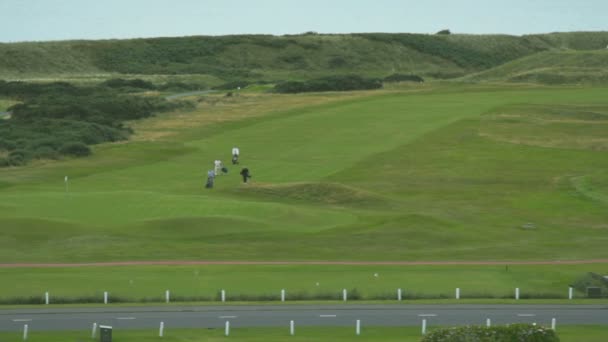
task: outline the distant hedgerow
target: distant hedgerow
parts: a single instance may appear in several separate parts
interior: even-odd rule
[[[417,75],[412,74],[406,75],[408,74],[393,74],[384,78],[384,82],[416,82],[420,83],[425,82],[423,78]]]
[[[336,91],[343,91],[362,90],[377,89],[382,88],[382,83],[379,79],[365,78],[354,75],[348,75],[344,76],[332,76],[314,79],[307,81],[290,81],[277,84],[274,88],[275,92],[280,93],[294,93],[313,92]]]

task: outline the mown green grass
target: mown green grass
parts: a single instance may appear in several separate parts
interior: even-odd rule
[[[216,300],[218,292],[224,288],[229,299],[237,300],[241,294],[254,297],[271,296],[278,300],[281,289],[285,289],[289,300],[293,294],[304,293],[311,295],[332,294],[339,300],[342,289],[357,290],[362,300],[396,299],[397,288],[402,288],[404,298],[454,298],[455,288],[461,288],[461,298],[513,298],[515,288],[520,287],[522,298],[544,296],[554,298],[567,298],[569,286],[588,272],[608,273],[607,265],[565,265],[545,266],[525,265],[473,266],[266,266],[254,265],[242,266],[213,265],[209,266],[146,266],[55,268],[0,269],[0,277],[12,281],[0,283],[0,300],[13,298],[35,296],[42,298],[45,291],[49,291],[52,297],[73,298],[97,296],[100,302],[104,291],[110,292],[111,296],[133,302],[148,299],[163,301],[165,290],[170,290],[175,299],[180,298]],[[575,297],[584,297],[583,293],[575,292]]]
[[[113,340],[118,342],[125,341],[133,342],[144,341],[175,341],[186,342],[235,340],[236,341],[266,341],[270,342],[279,341],[354,341],[421,341],[420,327],[368,327],[362,326],[360,336],[356,336],[353,328],[321,327],[296,327],[296,336],[290,336],[288,328],[283,329],[277,328],[232,328],[229,337],[224,336],[224,329],[207,329],[203,330],[189,329],[173,329],[167,327],[163,338],[158,337],[158,331],[152,329],[144,331],[140,330],[133,331],[127,330],[122,331],[118,330],[113,331]],[[608,330],[603,326],[565,326],[557,326],[557,333],[561,342],[604,342],[608,337]],[[41,341],[48,342],[78,340],[90,340],[90,332],[37,332],[33,330],[29,335],[28,341]],[[0,342],[22,341],[22,334],[15,332],[2,332],[0,336]],[[429,327],[428,331],[432,331],[434,327]]]
[[[75,262],[123,260],[445,260],[559,260],[604,258],[608,241],[607,160],[603,147],[608,128],[602,120],[607,104],[605,88],[578,88],[427,86],[346,95],[245,95],[233,100],[218,96],[200,103],[196,112],[165,115],[140,124],[134,141],[97,146],[93,157],[0,170],[0,261],[5,262]],[[213,296],[220,287],[232,293],[259,295],[285,288],[313,292],[318,281],[323,291],[357,288],[364,297],[393,292],[398,287],[430,295],[453,294],[453,288],[507,296],[517,285],[525,292],[566,295],[569,284],[587,272],[606,273],[605,265],[515,267],[505,272],[503,266],[491,267],[363,267],[247,266],[1,270],[6,296],[37,296],[47,290],[56,295],[94,295],[106,290],[123,297],[160,296],[167,289],[184,296]],[[241,165],[252,169],[253,183],[242,185],[236,168],[228,164],[229,174],[218,177],[215,190],[203,189],[204,175],[217,157],[228,163],[233,145],[241,147]],[[63,179],[66,174],[70,179],[67,193]]]
[[[605,258],[607,205],[584,196],[571,183],[583,175],[593,184],[600,182],[595,192],[601,194],[607,190],[601,184],[608,162],[601,151],[585,148],[544,147],[503,141],[483,134],[499,128],[482,114],[513,103],[560,105],[606,105],[603,88],[564,89],[456,90],[451,88],[446,91],[394,92],[340,101],[314,107],[277,112],[254,119],[192,127],[167,139],[101,146],[93,158],[0,171],[0,223],[3,227],[0,254],[3,262],[189,259],[274,260],[512,260]],[[232,145],[242,147],[242,165],[251,168],[254,183],[242,186],[236,167],[229,166],[229,174],[218,177],[216,189],[203,190],[204,175],[217,157],[228,161]],[[519,123],[514,130],[537,138],[553,136],[553,129],[524,131]],[[561,134],[583,135],[579,122],[571,129],[560,126]],[[595,126],[595,122],[586,124],[600,137],[608,125]],[[63,181],[65,174],[70,177],[68,194]],[[532,222],[535,229],[521,228]]]

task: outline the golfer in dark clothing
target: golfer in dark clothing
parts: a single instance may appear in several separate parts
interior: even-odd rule
[[[243,168],[240,173],[240,174],[243,178],[243,182],[246,183],[247,183],[248,179],[252,177],[251,176],[248,168]]]

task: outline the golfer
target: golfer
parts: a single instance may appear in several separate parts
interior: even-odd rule
[[[232,150],[232,164],[238,164],[238,162],[239,154],[240,152],[238,147],[233,147]]]
[[[219,160],[215,160],[214,163],[214,168],[215,174],[216,176],[221,174],[222,166],[222,162]]]
[[[209,170],[207,173],[207,181],[205,187],[209,189],[214,187],[214,179],[216,174],[214,170]]]
[[[251,178],[251,176],[250,172],[248,168],[243,168],[240,173],[240,174],[243,178],[243,182],[246,183],[247,183],[249,178]]]

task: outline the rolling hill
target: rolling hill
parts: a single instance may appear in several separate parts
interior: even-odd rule
[[[359,74],[365,76],[383,77],[395,73],[408,73],[420,75],[426,78],[454,78],[493,68],[520,58],[558,49],[581,50],[603,50],[608,44],[608,32],[574,32],[519,36],[495,35],[439,35],[374,33],[360,34],[309,34],[280,36],[259,35],[205,36],[119,40],[84,41],[32,42],[0,44],[0,79],[27,79],[61,77],[111,77],[107,75],[141,75],[148,78],[157,75],[183,77],[187,75],[206,76],[209,83],[218,83],[237,80],[266,81],[305,79],[333,74]]]
[[[546,84],[577,84],[581,83],[604,84],[608,83],[608,50],[584,51],[562,50],[546,51],[512,61],[502,65],[464,78],[473,81],[495,81],[526,82]]]

